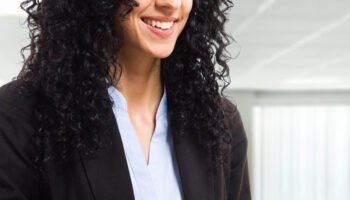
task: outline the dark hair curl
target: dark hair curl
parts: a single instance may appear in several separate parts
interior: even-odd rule
[[[35,159],[36,163],[44,163],[50,159],[67,160],[77,149],[86,157],[92,156],[99,149],[105,146],[107,142],[103,139],[103,135],[100,131],[102,127],[107,125],[105,121],[105,114],[113,104],[105,91],[112,84],[105,80],[119,80],[120,76],[116,78],[114,73],[109,73],[112,67],[116,72],[121,66],[115,57],[122,44],[122,38],[117,36],[120,30],[116,30],[115,12],[123,4],[128,8],[123,17],[127,16],[138,3],[133,0],[27,0],[21,3],[21,7],[28,15],[26,20],[29,30],[30,44],[20,49],[24,62],[23,67],[16,79],[22,79],[26,83],[23,89],[27,92],[32,92],[40,97],[40,103],[35,110],[35,116],[38,122],[38,130],[35,136],[35,142],[42,151]],[[221,104],[224,97],[223,91],[230,82],[229,73],[227,62],[230,57],[226,50],[232,39],[224,30],[224,25],[227,20],[227,12],[232,6],[231,0],[193,0],[193,6],[186,24],[176,43],[174,50],[170,56],[161,60],[161,77],[167,89],[168,110],[174,134],[192,134],[203,148],[207,150],[214,162],[221,164],[227,159],[227,148],[232,140],[223,122],[224,114]],[[31,50],[29,55],[26,59],[24,54],[25,50]]]

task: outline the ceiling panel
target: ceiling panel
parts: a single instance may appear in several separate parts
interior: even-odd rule
[[[335,89],[350,89],[350,0],[234,0],[235,6],[231,9],[229,22],[226,27],[238,44],[233,43],[229,48],[231,55],[238,58],[229,61],[232,83],[228,88],[237,89],[291,90],[300,89]],[[7,29],[0,32],[0,43],[7,48],[0,48],[0,57],[1,61],[0,72],[0,80],[7,80],[16,74],[22,62],[19,52],[20,48],[28,42],[26,27],[21,27],[19,23],[24,21],[23,14],[20,18],[18,6],[19,1],[0,1],[0,26]]]
[[[239,45],[233,43],[228,49],[235,55],[239,46],[241,49],[237,58],[230,61],[232,83],[229,88],[238,89],[279,89],[293,90],[298,89],[313,89],[317,90],[324,89],[350,89],[350,75],[349,71],[350,65],[350,0],[301,0],[297,1],[287,0],[243,0],[235,1],[235,5],[230,14],[231,19],[227,27]]]

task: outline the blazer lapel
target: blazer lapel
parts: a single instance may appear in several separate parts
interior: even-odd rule
[[[113,200],[117,199],[130,200],[134,200],[134,195],[126,159],[122,142],[118,127],[112,108],[111,107],[106,115],[110,129],[101,130],[107,132],[113,142],[111,146],[107,149],[100,149],[91,160],[81,159],[81,163],[86,175],[86,177],[90,185],[91,192],[95,200]],[[214,178],[213,167],[207,154],[201,150],[197,141],[189,134],[181,136],[176,133],[176,128],[171,127],[171,120],[168,114],[169,129],[169,133],[173,135],[174,149],[179,170],[182,188],[184,196],[184,200],[214,200]]]
[[[115,118],[112,107],[107,114],[107,118],[110,129],[102,130],[107,131],[110,138],[113,142],[111,146],[107,149],[102,149],[97,151],[95,157],[91,159],[87,160],[81,160],[82,167],[85,171],[87,179],[89,183],[92,194],[95,200],[114,200],[118,199],[129,200],[134,200],[133,190],[126,159],[122,142],[118,127]]]
[[[175,128],[172,128],[170,132],[173,136],[174,146],[176,157],[178,164],[184,198],[186,200],[214,200],[214,178],[213,167],[210,163],[209,156],[200,150],[198,142],[190,135],[188,133],[182,136],[181,136],[175,132]]]

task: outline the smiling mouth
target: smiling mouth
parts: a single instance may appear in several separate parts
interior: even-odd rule
[[[170,29],[177,21],[177,20],[165,22],[163,21],[159,21],[147,18],[141,18],[141,19],[144,23],[156,28],[164,30]]]

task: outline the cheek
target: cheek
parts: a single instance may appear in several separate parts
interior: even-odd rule
[[[193,0],[183,0],[183,7],[184,13],[188,14],[186,15],[188,16],[192,9],[193,4]]]
[[[183,18],[185,19],[184,21],[184,25],[183,25],[184,27],[186,23],[187,23],[189,15],[192,9],[193,4],[193,0],[183,0],[182,7]]]
[[[129,41],[135,40],[138,32],[137,29],[138,24],[137,23],[137,19],[130,13],[127,19],[128,20],[121,20],[119,21],[120,29],[119,31],[121,31],[124,38],[125,39],[126,39]]]

